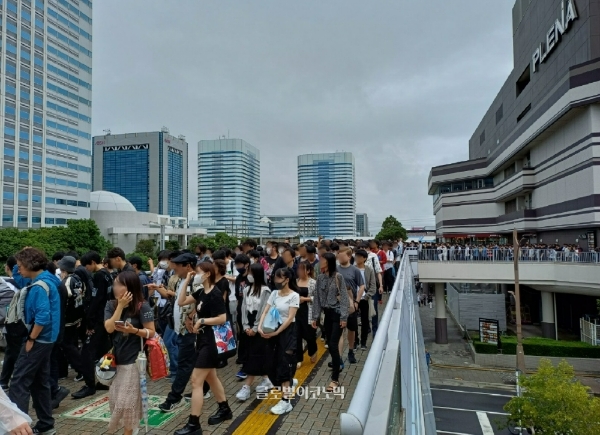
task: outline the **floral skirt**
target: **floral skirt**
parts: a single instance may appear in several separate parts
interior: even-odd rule
[[[116,376],[111,385],[109,391],[109,406],[111,414],[111,418],[109,424],[109,432],[114,432],[123,426],[127,430],[134,430],[138,428],[142,415],[142,409],[140,379],[139,371],[135,363],[127,365],[118,365]]]

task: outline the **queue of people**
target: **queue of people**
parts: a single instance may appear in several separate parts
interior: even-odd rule
[[[136,359],[146,340],[160,334],[164,341],[170,365],[171,390],[159,409],[163,412],[171,412],[191,400],[189,420],[175,435],[201,434],[200,420],[205,400],[214,395],[218,408],[208,419],[208,424],[216,424],[234,418],[218,371],[230,362],[219,353],[213,329],[228,326],[234,334],[237,351],[235,363],[241,365],[236,376],[244,382],[234,400],[247,401],[255,393],[267,393],[276,386],[282,393],[281,400],[270,410],[275,415],[292,411],[296,371],[304,364],[305,349],[310,364],[317,363],[319,338],[330,353],[331,381],[327,387],[328,393],[338,391],[341,385],[340,374],[345,367],[344,350],[347,342],[347,363],[357,363],[357,350],[366,350],[369,334],[376,335],[378,323],[378,307],[385,292],[391,292],[403,247],[401,242],[322,240],[296,245],[269,241],[264,248],[249,238],[233,250],[224,247],[214,252],[199,244],[194,251],[161,251],[147,274],[139,257],[127,258],[121,248],[112,248],[104,256],[91,251],[80,257],[74,252],[56,253],[50,262],[42,251],[28,246],[7,260],[4,278],[0,278],[0,297],[6,288],[13,293],[4,323],[6,343],[0,386],[9,395],[6,399],[0,395],[0,416],[4,412],[2,403],[12,404],[15,415],[9,433],[56,434],[52,412],[71,392],[59,384],[69,364],[84,385],[70,396],[76,400],[95,395],[99,389],[107,389],[95,380],[96,366],[110,348],[116,362],[116,376],[109,388],[110,432],[123,428],[125,435],[137,433],[142,413],[140,375]],[[30,396],[38,422],[31,428],[27,419]],[[191,393],[183,394],[190,383]]]

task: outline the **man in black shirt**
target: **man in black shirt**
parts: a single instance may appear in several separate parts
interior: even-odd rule
[[[110,272],[105,269],[103,265],[102,259],[97,252],[91,251],[83,256],[81,260],[82,265],[89,273],[93,274],[92,282],[93,286],[90,296],[86,305],[86,317],[85,322],[87,338],[82,349],[82,358],[86,358],[93,363],[108,351],[109,347],[108,336],[104,326],[104,311],[107,301],[114,299],[112,292],[113,278]]]

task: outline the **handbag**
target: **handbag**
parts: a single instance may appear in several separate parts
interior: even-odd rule
[[[113,353],[114,347],[106,354],[101,358],[95,368],[95,376],[98,382],[103,385],[109,387],[111,386],[112,382],[116,376],[117,366],[115,358]]]
[[[237,345],[230,322],[226,320],[225,324],[212,326],[215,339],[215,342],[219,360],[226,360],[235,356],[237,352]]]
[[[268,334],[276,331],[283,322],[277,308],[273,305],[267,313],[263,322],[262,329],[264,333]],[[275,292],[273,302],[277,298],[278,292]]]

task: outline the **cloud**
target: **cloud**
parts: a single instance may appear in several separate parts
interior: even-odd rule
[[[410,225],[433,223],[431,199],[427,194],[427,177],[431,166],[468,158],[468,140],[512,68],[511,3],[470,0],[389,1],[327,0],[238,2],[226,1],[103,0],[94,4],[94,61],[93,126],[95,135],[110,127],[116,133],[159,130],[165,124],[173,134],[185,134],[190,144],[190,216],[196,215],[196,142],[224,135],[243,138],[261,150],[261,212],[286,215],[297,212],[296,155],[314,152],[352,151],[355,155],[357,175],[357,212],[368,212],[372,231],[391,213]]]

